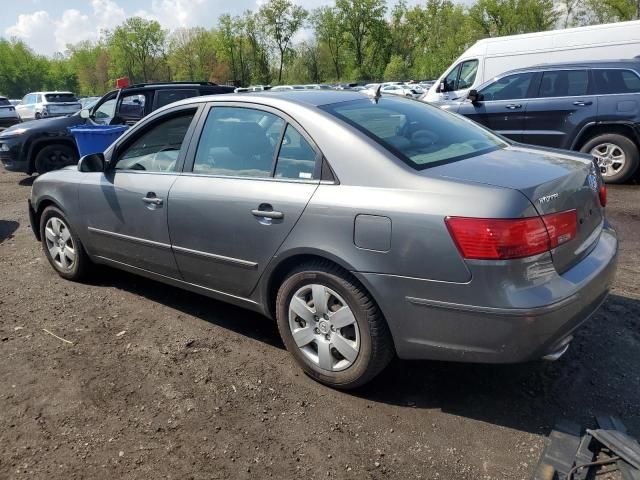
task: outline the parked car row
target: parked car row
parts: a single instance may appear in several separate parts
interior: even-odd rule
[[[38,121],[25,122],[0,132],[0,160],[7,170],[29,173],[43,173],[77,163],[79,158],[77,146],[67,128],[84,124],[95,125],[132,125],[153,111],[176,101],[190,97],[233,92],[233,87],[221,86],[210,82],[192,83],[177,82],[179,83],[139,84],[109,92],[87,109],[77,110],[71,115],[54,118],[50,115]]]

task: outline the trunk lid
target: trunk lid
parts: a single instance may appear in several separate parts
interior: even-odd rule
[[[561,273],[567,270],[590,252],[601,232],[604,216],[604,210],[600,203],[599,192],[602,181],[593,162],[589,157],[553,149],[523,146],[518,145],[459,161],[424,170],[424,174],[485,184],[508,188],[517,189],[527,197],[541,216],[575,209],[577,213],[577,232],[575,238],[555,248],[551,252],[555,268]]]

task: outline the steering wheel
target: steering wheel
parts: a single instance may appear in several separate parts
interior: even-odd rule
[[[175,166],[177,160],[177,156],[170,155],[169,152],[179,152],[179,149],[174,147],[165,147],[153,154],[150,163],[150,171],[171,171]],[[170,162],[169,166],[165,169],[159,168],[159,162],[163,160],[169,160]]]
[[[437,142],[439,138],[437,134],[431,131],[422,129],[423,130],[418,130],[412,133],[410,138],[412,146],[422,148],[431,146]]]

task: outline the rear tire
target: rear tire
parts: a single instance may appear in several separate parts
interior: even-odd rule
[[[638,168],[640,161],[640,154],[637,146],[632,140],[625,136],[618,134],[608,133],[593,137],[584,144],[580,150],[581,152],[588,153],[594,156],[602,170],[602,175],[605,182],[610,183],[624,183],[632,177]]]
[[[40,232],[43,250],[47,259],[56,272],[63,278],[74,281],[78,281],[85,278],[91,266],[91,261],[87,255],[79,238],[62,212],[58,208],[51,206],[45,209],[41,216],[40,223]]]
[[[57,170],[70,165],[77,164],[78,160],[78,154],[72,147],[61,144],[55,144],[53,145],[48,145],[39,151],[35,159],[35,169],[39,174],[43,174],[53,170]]]
[[[276,313],[279,332],[287,349],[308,376],[326,385],[345,390],[359,387],[370,381],[385,368],[394,356],[393,342],[386,322],[374,301],[361,285],[346,272],[329,262],[317,261],[300,266],[289,274],[279,289],[276,302]],[[324,301],[320,308],[316,308],[316,298]]]

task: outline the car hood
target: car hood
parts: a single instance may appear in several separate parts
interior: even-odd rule
[[[48,132],[53,131],[66,130],[67,127],[85,123],[86,120],[78,115],[70,115],[72,116],[49,118],[47,118],[20,123],[6,129],[2,132],[3,136],[10,136],[16,130],[26,130],[25,134],[31,131],[46,131]]]

